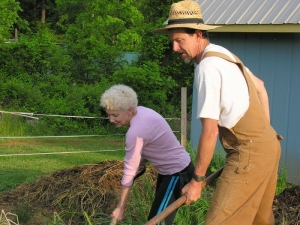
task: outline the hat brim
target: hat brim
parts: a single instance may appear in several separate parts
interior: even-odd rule
[[[199,30],[210,30],[215,29],[221,27],[219,26],[215,26],[203,24],[196,24],[192,23],[194,24],[179,24],[167,25],[166,27],[153,30],[152,32],[154,33],[163,34],[170,34],[170,29],[181,28],[189,28]]]

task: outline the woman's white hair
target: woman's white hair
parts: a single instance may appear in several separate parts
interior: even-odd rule
[[[136,92],[130,87],[122,84],[118,84],[111,87],[104,92],[101,97],[100,101],[100,105],[106,109],[111,110],[128,110],[131,106],[135,112],[138,104],[138,100]]]

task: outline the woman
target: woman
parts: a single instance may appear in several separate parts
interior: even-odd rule
[[[181,145],[173,133],[170,127],[164,118],[159,114],[153,110],[142,106],[138,106],[138,100],[135,92],[131,87],[120,84],[113,86],[104,92],[101,98],[101,106],[105,108],[110,121],[117,127],[126,126],[129,128],[126,134],[126,145],[125,149],[126,153],[124,160],[124,168],[122,180],[121,197],[117,208],[112,212],[111,216],[117,218],[120,222],[124,217],[125,207],[135,176],[140,167],[145,167],[145,162],[149,161],[153,166],[157,168],[158,172],[155,197],[148,217],[148,221],[181,196],[181,188],[191,180],[194,170],[194,166],[189,155]],[[176,212],[174,212],[165,218],[165,225],[172,225]]]

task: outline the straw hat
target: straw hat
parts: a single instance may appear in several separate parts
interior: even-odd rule
[[[177,3],[173,3],[171,6],[167,25],[163,28],[161,28],[151,31],[154,33],[165,34],[169,34],[169,29],[178,28],[190,28],[200,30],[210,30],[220,27],[218,26],[213,26],[204,24],[200,7],[197,2],[195,2],[191,0],[184,0]]]

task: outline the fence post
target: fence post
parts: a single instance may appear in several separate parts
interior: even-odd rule
[[[181,145],[185,147],[186,147],[186,143],[187,127],[187,89],[186,87],[182,87],[181,90]]]

